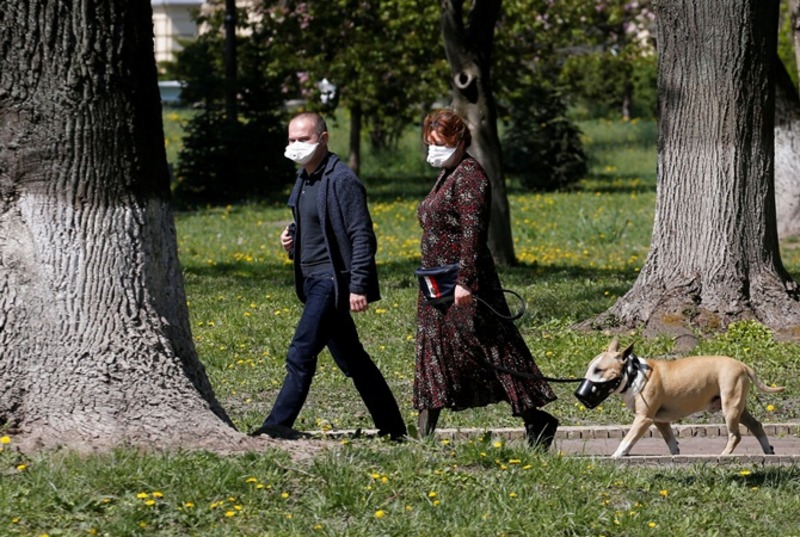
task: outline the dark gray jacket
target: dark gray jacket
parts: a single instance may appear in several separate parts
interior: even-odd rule
[[[340,161],[337,155],[330,153],[323,171],[317,204],[323,228],[324,240],[336,273],[335,284],[337,307],[349,309],[349,293],[365,295],[369,303],[381,299],[375,258],[377,242],[367,204],[365,188],[353,171]],[[298,255],[300,251],[298,241],[294,241],[293,252],[296,292],[302,303],[306,300]],[[301,167],[288,202],[297,223],[297,203],[305,174]]]

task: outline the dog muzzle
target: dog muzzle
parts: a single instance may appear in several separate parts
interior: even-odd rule
[[[622,377],[602,382],[595,382],[588,379],[584,379],[577,388],[574,394],[577,399],[588,409],[593,409],[606,400],[609,396],[617,391],[622,381]]]

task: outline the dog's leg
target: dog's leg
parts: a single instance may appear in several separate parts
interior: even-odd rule
[[[653,423],[652,419],[646,416],[640,415],[636,415],[630,430],[623,439],[617,449],[612,456],[612,458],[619,458],[628,455],[632,447],[650,427]]]
[[[774,449],[770,444],[761,423],[752,416],[745,407],[740,419],[741,423],[756,437],[760,444],[764,453],[767,454],[774,454]]]
[[[740,418],[745,411],[749,387],[749,379],[746,377],[739,377],[736,382],[720,394],[722,411],[724,415],[726,426],[728,430],[728,441],[721,455],[730,455],[741,440],[741,434],[739,428],[739,424]]]
[[[678,445],[678,443],[675,437],[672,429],[670,423],[666,422],[655,422],[655,425],[660,432],[662,436],[667,444],[671,455],[679,455],[680,451]]]

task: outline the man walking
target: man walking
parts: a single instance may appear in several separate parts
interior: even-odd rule
[[[380,299],[375,255],[377,244],[363,186],[355,174],[328,149],[327,124],[319,114],[307,112],[298,115],[290,121],[285,156],[300,165],[295,185],[288,202],[295,220],[281,233],[281,244],[294,262],[296,292],[304,307],[286,357],[287,374],[273,408],[261,427],[250,434],[292,438],[298,434],[292,427],[307,397],[316,369],[318,355],[326,345],[336,364],[353,382],[371,415],[380,435],[400,440],[407,432],[395,398],[383,376],[361,344],[351,313],[366,311],[370,302]]]

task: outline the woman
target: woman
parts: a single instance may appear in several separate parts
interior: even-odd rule
[[[490,183],[481,165],[465,152],[471,143],[471,135],[463,120],[452,110],[439,110],[428,115],[423,122],[423,140],[429,146],[428,163],[442,169],[431,191],[418,207],[418,218],[423,231],[421,243],[422,265],[427,268],[459,263],[454,301],[445,307],[426,304],[421,292],[418,302],[418,319],[414,389],[414,407],[420,411],[418,426],[421,437],[429,435],[434,431],[442,407],[457,410],[508,400],[514,415],[523,418],[529,446],[549,449],[559,421],[539,408],[557,399],[547,382],[500,371],[497,367],[541,378],[540,372],[514,323],[493,313],[484,302],[503,315],[509,313],[495,265],[487,244],[491,198]]]

